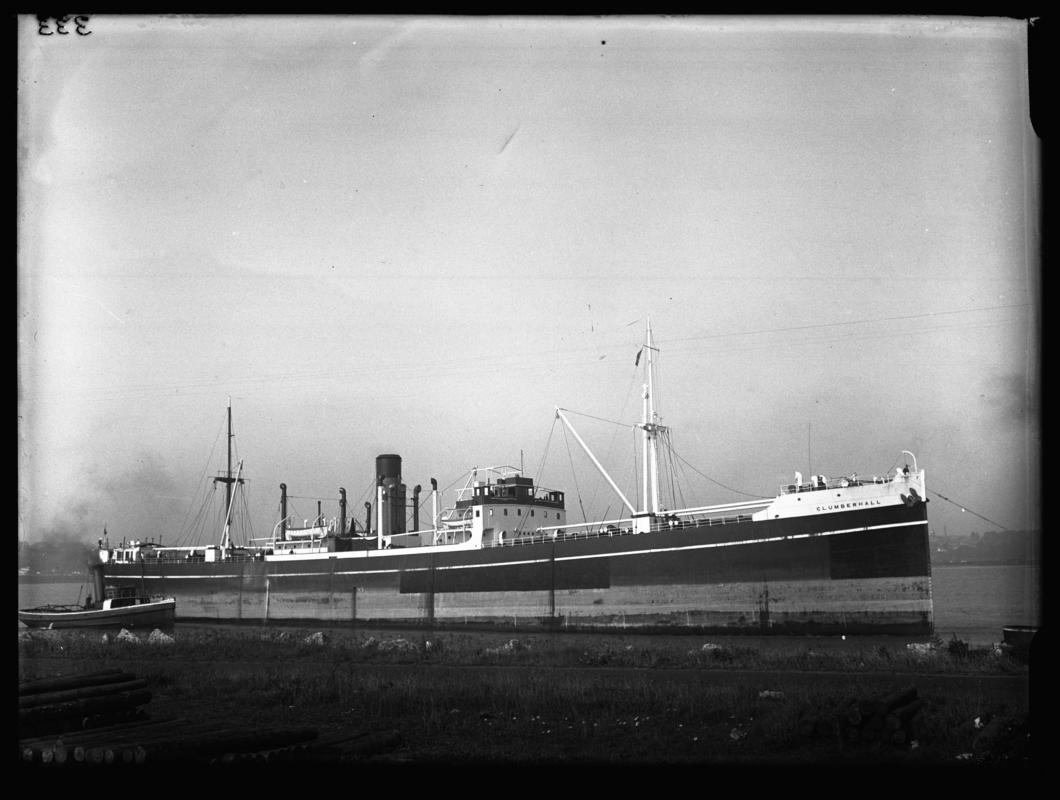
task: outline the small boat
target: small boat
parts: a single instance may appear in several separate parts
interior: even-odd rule
[[[68,605],[54,604],[19,610],[18,620],[29,627],[54,629],[89,627],[164,627],[172,625],[175,619],[175,598],[158,596],[152,597],[134,587],[103,587],[102,565],[93,565],[91,571],[96,590],[96,597],[103,597],[102,601],[96,601],[90,596],[83,605],[72,604]]]
[[[1015,648],[1020,647],[1025,648],[1029,648],[1034,637],[1038,631],[1038,626],[1024,625],[1009,625],[1002,628],[1003,638],[1003,642],[1010,647]]]
[[[30,627],[39,628],[112,627],[160,627],[173,624],[175,616],[175,598],[147,598],[135,597],[131,598],[109,598],[91,607],[72,605],[50,605],[18,611],[18,620]]]
[[[1018,662],[1029,664],[1032,643],[1039,630],[1039,626],[1025,625],[1011,625],[1002,627],[1003,640],[1000,646],[1000,650]]]

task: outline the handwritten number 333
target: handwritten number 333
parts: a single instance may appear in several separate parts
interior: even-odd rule
[[[49,36],[55,33],[62,35],[66,35],[71,32],[64,27],[72,19],[68,16],[54,18],[55,29],[54,33],[51,29],[50,22],[53,18],[45,17],[38,17],[38,31],[39,35],[45,35]],[[89,35],[93,33],[86,28],[90,17],[84,15],[73,17],[76,34],[83,36]]]

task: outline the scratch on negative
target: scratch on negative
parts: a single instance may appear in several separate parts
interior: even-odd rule
[[[506,140],[499,151],[498,154],[502,153],[507,147],[517,133],[518,133],[519,127],[518,125],[517,127]]]

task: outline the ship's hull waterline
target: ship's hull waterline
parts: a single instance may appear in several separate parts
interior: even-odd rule
[[[467,626],[517,630],[550,629],[716,632],[721,633],[929,635],[934,631],[926,506],[923,502],[792,518],[693,526],[642,534],[615,534],[455,551],[404,552],[400,549],[316,554],[212,563],[150,562],[107,564],[107,585],[146,585],[152,592],[177,597],[181,621],[306,622],[352,625]]]

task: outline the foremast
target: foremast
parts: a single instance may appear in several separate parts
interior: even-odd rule
[[[238,466],[237,471],[234,477],[232,471],[232,441],[234,437],[232,429],[232,413],[231,400],[229,396],[227,407],[227,458],[225,474],[213,477],[214,483],[223,483],[225,487],[225,517],[222,530],[221,549],[228,549],[231,545],[230,531],[233,497],[233,485],[242,485],[244,481],[241,476],[242,466],[242,460]]]

